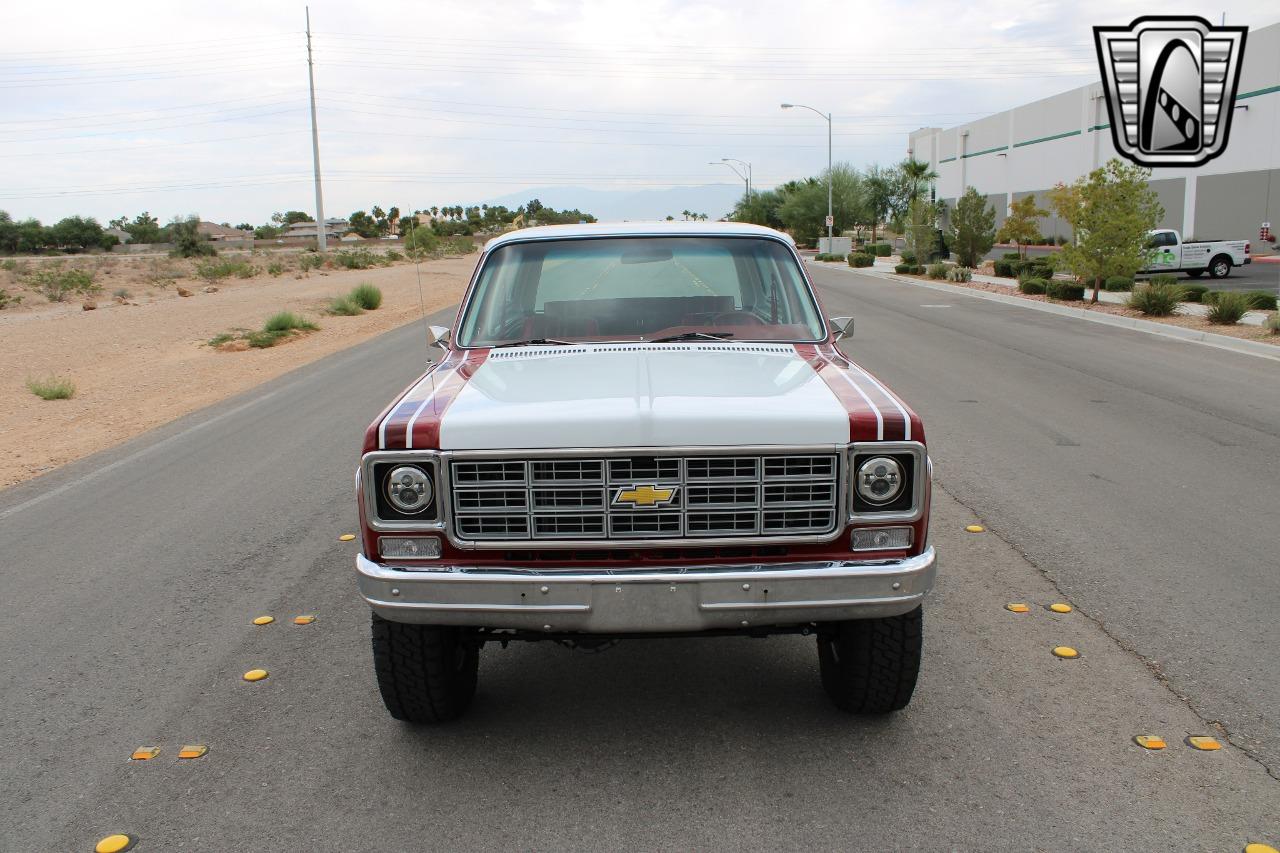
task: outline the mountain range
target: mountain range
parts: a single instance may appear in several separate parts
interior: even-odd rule
[[[606,190],[566,186],[538,187],[486,200],[489,205],[504,205],[513,209],[536,197],[543,205],[560,210],[576,209],[594,216],[601,222],[635,220],[661,220],[669,216],[680,219],[684,210],[705,214],[714,221],[728,214],[743,194],[744,187],[734,184],[711,184],[702,186],[636,190]]]

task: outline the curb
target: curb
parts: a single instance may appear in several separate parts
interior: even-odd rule
[[[1105,325],[1128,329],[1276,361],[1280,361],[1280,346],[1262,343],[1134,318],[1097,312],[1051,303],[1032,300],[936,282],[919,280],[877,271],[872,268],[848,268],[847,272],[867,274],[887,280],[897,281],[939,291],[978,298],[1064,316],[1073,317]]]

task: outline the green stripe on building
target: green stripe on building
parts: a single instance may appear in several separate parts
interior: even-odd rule
[[[999,146],[993,148],[961,155],[962,159],[966,159],[983,155],[995,152],[1007,150],[1007,146]]]
[[[1014,143],[1014,148],[1021,147],[1064,138],[1082,134],[1080,130],[1073,130],[1067,132]]]
[[[954,156],[942,159],[939,162],[940,164],[955,161],[957,158]]]
[[[1237,100],[1241,100],[1272,93],[1280,92],[1280,85],[1277,85],[1241,94],[1237,96]]]

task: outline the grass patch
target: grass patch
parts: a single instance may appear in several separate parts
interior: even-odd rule
[[[332,316],[353,316],[363,313],[364,310],[362,306],[353,300],[351,296],[343,296],[333,297],[324,312]]]
[[[253,348],[268,348],[276,345],[285,339],[291,336],[291,332],[287,330],[268,330],[264,329],[247,333],[245,336],[249,346]]]
[[[1266,328],[1273,334],[1280,334],[1280,312],[1269,317],[1266,323]]]
[[[7,291],[0,290],[0,310],[3,310],[11,304],[16,305],[22,301],[22,295],[10,295]]]
[[[267,264],[266,269],[267,273],[273,277],[277,277],[283,273],[284,269],[283,264],[278,261],[273,261]]]
[[[1157,283],[1152,283],[1134,288],[1126,305],[1148,316],[1170,316],[1174,313],[1183,295],[1182,288],[1175,284]]]
[[[1210,306],[1207,317],[1210,323],[1225,325],[1236,324],[1250,308],[1249,300],[1246,294],[1235,292],[1222,292]]]
[[[44,400],[50,400],[69,399],[74,396],[76,389],[74,382],[65,378],[52,376],[42,379],[28,378],[26,384],[29,390],[34,394]]]
[[[257,270],[254,266],[244,259],[226,259],[200,262],[196,266],[196,275],[202,279],[211,282],[234,276],[244,279],[251,278],[256,274]]]
[[[381,306],[383,297],[381,290],[372,284],[362,283],[353,289],[349,295],[350,300],[365,310],[376,310]]]
[[[387,266],[391,261],[386,255],[382,255],[365,248],[359,248],[352,250],[340,250],[333,255],[332,260],[335,266],[345,269],[357,269],[361,270],[379,266]]]
[[[319,326],[292,312],[282,311],[268,318],[264,324],[263,330],[269,332],[308,331],[318,331]]]
[[[71,294],[84,295],[101,290],[100,286],[94,284],[94,276],[92,272],[82,269],[64,269],[57,265],[52,265],[28,273],[27,284],[42,294],[51,302],[62,302]]]
[[[299,270],[305,274],[309,273],[310,269],[319,269],[326,261],[326,257],[320,253],[314,252],[305,252],[300,255],[298,260]]]
[[[1277,309],[1277,298],[1276,294],[1268,291],[1258,290],[1254,290],[1243,293],[1251,310],[1269,311]]]

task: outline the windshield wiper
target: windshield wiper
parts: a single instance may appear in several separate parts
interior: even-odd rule
[[[549,338],[535,338],[524,340],[507,342],[493,345],[490,348],[498,348],[537,345],[574,345],[574,342],[567,341]]]
[[[733,333],[726,332],[714,334],[702,332],[687,332],[674,335],[652,339],[648,342],[652,343],[673,342],[703,339],[717,341],[725,341],[729,338],[733,337]]]

